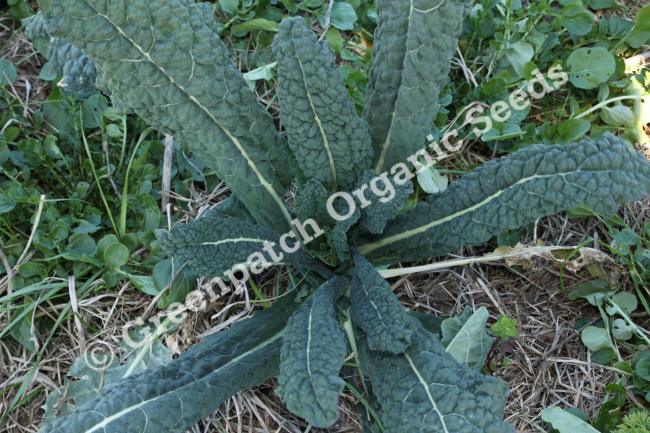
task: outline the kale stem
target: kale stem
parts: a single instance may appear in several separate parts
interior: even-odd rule
[[[527,258],[549,254],[555,251],[565,251],[575,249],[579,249],[580,247],[543,246],[541,247],[534,247],[512,250],[505,253],[494,253],[479,257],[473,257],[449,260],[420,266],[404,268],[378,270],[379,274],[386,278],[393,278],[418,273],[428,272],[477,263],[490,263],[511,258]]]
[[[611,103],[624,100],[632,100],[632,99],[636,100],[643,99],[648,96],[638,95],[627,95],[625,96],[620,96],[606,100],[579,114],[572,118],[575,119],[580,119],[589,115],[595,112]]]

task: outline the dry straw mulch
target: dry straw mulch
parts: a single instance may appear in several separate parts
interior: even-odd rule
[[[499,366],[493,374],[506,380],[512,392],[506,410],[506,418],[521,432],[544,431],[538,416],[542,408],[556,404],[565,407],[578,407],[593,415],[602,398],[604,387],[616,377],[611,369],[593,364],[587,351],[581,343],[575,325],[578,319],[595,317],[597,313],[586,302],[569,302],[561,285],[561,271],[557,264],[536,260],[524,268],[509,268],[501,264],[471,266],[393,280],[394,290],[406,305],[441,316],[459,314],[465,306],[489,308],[493,321],[502,314],[518,319],[521,336],[511,345],[496,347],[491,357],[500,361],[505,355],[510,361],[507,366]],[[152,301],[127,284],[115,292],[100,292],[78,302],[79,315],[86,328],[98,331],[80,333],[71,314],[48,346],[34,376],[28,375],[36,361],[30,353],[0,341],[0,414],[6,410],[15,394],[17,386],[29,380],[28,393],[32,396],[25,404],[13,410],[0,432],[13,433],[36,432],[43,416],[42,406],[47,395],[62,384],[72,361],[91,345],[101,343],[115,348],[120,342],[122,326],[135,318],[150,315],[153,310]],[[274,385],[273,380],[264,386],[243,392],[227,401],[212,417],[197,424],[191,432],[316,432],[286,411],[273,391]],[[11,90],[22,103],[28,117],[47,93],[47,85],[37,79],[40,61],[24,36],[14,31],[0,18],[0,39],[3,50],[0,56],[11,58],[18,66],[20,78]],[[204,312],[194,314],[166,340],[168,346],[180,351],[197,342],[201,335],[245,317],[253,308],[248,293],[220,299]],[[605,229],[595,221],[570,222],[564,216],[541,219],[532,237],[549,245],[577,245],[586,237],[606,239]],[[361,433],[356,403],[348,393],[341,400],[341,421],[329,431],[339,433]],[[217,202],[224,196],[225,190],[221,189],[207,193],[197,192],[187,202],[193,210],[186,218],[193,218],[202,209]],[[650,207],[650,200],[626,207],[622,214],[632,228],[641,227]],[[38,309],[38,316],[54,316],[66,304],[43,304]],[[584,276],[563,274],[565,289],[583,280]],[[466,249],[458,253],[464,256],[481,255],[489,249]],[[468,152],[466,160],[478,162],[485,157]],[[265,288],[274,285],[270,275]],[[644,5],[642,0],[626,6]],[[6,324],[0,314],[0,326]]]

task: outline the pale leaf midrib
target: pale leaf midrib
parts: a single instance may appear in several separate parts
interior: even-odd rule
[[[442,6],[447,0],[441,0],[441,2],[435,6],[427,10],[420,10],[414,7],[414,0],[410,0],[410,7],[409,16],[407,22],[407,27],[404,48],[404,57],[402,61],[402,68],[399,85],[397,88],[397,96],[393,105],[390,118],[390,126],[385,140],[382,146],[381,153],[374,171],[378,174],[383,170],[388,150],[393,143],[392,140],[392,132],[398,105],[400,101],[400,89],[402,88],[406,67],[406,62],[409,55],[408,42],[411,31],[411,27],[413,20],[413,14],[416,10],[419,13],[427,14],[436,10]],[[424,110],[427,107],[420,107]]]
[[[244,242],[257,243],[264,243],[267,239],[253,238],[249,238],[242,237],[238,238],[228,238],[213,242],[204,242],[200,245],[218,246],[223,244],[234,243]]]
[[[433,396],[429,387],[428,383],[421,374],[408,353],[404,353],[404,356],[408,362],[413,372],[416,376],[420,384],[424,389],[428,399],[433,409],[439,418],[443,428],[444,433],[450,433],[445,422],[445,416],[441,413]]]
[[[312,305],[310,307],[308,318],[307,336],[306,355],[306,360],[308,376],[310,377],[310,381],[313,387],[314,386],[312,378],[311,365],[311,350],[312,328],[312,315],[314,306],[312,301]]]
[[[472,321],[476,321],[484,318],[477,316],[480,310],[475,311],[461,327],[458,332],[445,348],[447,353],[457,342],[461,341],[461,338],[468,338],[471,342],[472,334],[466,330],[470,327],[470,323],[473,327],[476,324]],[[465,348],[466,350],[466,362],[469,361],[469,357],[471,346],[469,343]],[[481,342],[483,337],[482,333],[479,333],[479,339]]]
[[[112,422],[136,410],[142,410],[144,414],[143,407],[159,399],[175,393],[181,389],[194,384],[202,380],[208,376],[217,373],[221,370],[233,364],[235,364],[244,358],[267,346],[282,336],[284,329],[283,329],[263,342],[232,359],[218,368],[210,371],[200,377],[196,377],[193,381],[186,383],[179,387],[147,400],[142,401],[135,405],[130,406],[104,419],[102,422],[98,423],[91,427],[86,429],[83,433],[91,433],[95,432],[99,429],[103,429]]]
[[[106,15],[101,13],[91,4],[85,0],[84,1],[87,5],[94,10],[97,15],[105,19],[115,28],[117,32],[135,48],[153,65],[178,89],[195,105],[208,116],[215,125],[224,132],[247,162],[247,164],[279,207],[289,226],[292,219],[284,203],[275,190],[271,182],[266,179],[258,169],[239,140],[224,126],[219,121],[210,111],[171,76],[167,72],[164,68],[156,63],[144,49],[131,38],[114,22]]]
[[[319,115],[318,114],[310,92],[307,83],[302,61],[298,55],[297,50],[294,43],[294,49],[296,52],[296,57],[298,61],[303,79],[303,83],[308,100],[323,141],[323,146],[328,157],[328,160],[332,174],[332,190],[335,191],[338,185],[336,166],[328,138]]]
[[[521,179],[504,189],[500,190],[474,205],[454,213],[428,223],[385,238],[373,243],[366,244],[359,247],[359,251],[363,254],[369,253],[387,245],[421,234],[435,227],[477,210],[485,206],[503,194],[510,189],[535,179],[557,177],[563,177],[577,173],[587,173],[587,171],[583,171],[579,169],[572,171],[547,175],[534,175]],[[601,172],[610,170],[592,170],[591,172]]]
[[[410,0],[410,7],[409,16],[407,20],[406,36],[404,40],[404,55],[402,61],[402,68],[400,76],[399,84],[397,87],[397,94],[391,111],[390,120],[390,125],[384,142],[381,148],[381,152],[375,169],[375,171],[378,175],[383,169],[388,150],[391,145],[391,138],[397,107],[400,97],[400,90],[402,86],[406,67],[405,63],[408,56],[408,39],[411,31],[412,15],[414,9],[413,0]]]

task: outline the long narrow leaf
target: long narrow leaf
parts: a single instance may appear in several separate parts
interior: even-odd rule
[[[611,212],[620,203],[642,198],[650,192],[650,163],[640,154],[631,150],[619,139],[611,135],[607,135],[596,141],[588,141],[567,145],[535,145],[507,157],[490,161],[452,185],[445,192],[436,195],[396,219],[383,235],[361,246],[359,251],[375,263],[392,263],[403,260],[414,260],[446,254],[461,246],[479,244],[500,233],[535,222],[538,218],[581,206],[585,206],[600,212]]]
[[[59,1],[41,0],[49,33],[63,38],[81,49],[94,62],[100,73],[99,81],[120,101],[157,129],[174,132],[175,137],[187,145],[224,180],[259,222],[266,226],[280,230],[286,228],[291,218],[283,202],[283,187],[277,174],[287,175],[287,158],[271,117],[256,101],[240,73],[231,62],[226,48],[220,40],[210,4],[179,0],[65,0]]]
[[[360,174],[371,166],[373,154],[369,132],[365,121],[358,117],[335,63],[334,55],[325,43],[319,42],[313,32],[306,27],[302,17],[285,19],[280,25],[279,32],[274,42],[274,50],[277,56],[279,73],[279,95],[281,106],[281,117],[288,134],[289,144],[296,156],[297,162],[306,176],[316,179],[333,190],[352,187]]]
[[[337,321],[335,304],[348,282],[345,278],[337,277],[320,286],[316,291],[291,318],[286,329],[282,347],[278,393],[289,410],[305,419],[315,427],[326,428],[335,423],[338,417],[338,398],[345,383],[339,376],[339,371],[344,363],[347,352],[346,341]]]
[[[462,28],[464,14],[469,2],[465,0],[378,0],[379,21],[375,36],[375,43],[365,110],[375,149],[376,169],[378,173],[405,159],[418,150],[422,148],[431,129],[436,112],[436,106],[440,89],[447,79],[450,68],[450,60],[456,48]]]
[[[369,350],[362,345],[362,366],[371,381],[373,392],[382,408],[382,420],[385,433],[450,433],[461,432],[484,433],[514,433],[513,428],[501,420],[508,391],[505,383],[496,378],[482,375],[457,362],[444,348],[435,336],[416,325],[413,347],[403,354],[393,355]]]
[[[128,377],[109,388],[98,397],[79,407],[69,415],[55,419],[41,428],[40,433],[183,433],[197,420],[212,413],[223,401],[238,391],[261,383],[278,372],[280,344],[286,321],[296,307],[291,295],[277,303],[273,307],[237,324],[229,330],[208,337],[201,343],[167,365]]]

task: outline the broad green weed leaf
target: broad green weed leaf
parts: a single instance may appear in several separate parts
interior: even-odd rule
[[[355,324],[364,330],[367,336],[368,344],[371,350],[379,350],[392,353],[401,353],[405,351],[411,342],[412,331],[408,328],[409,318],[406,311],[392,291],[389,285],[366,259],[358,255],[354,257],[355,264],[353,280],[350,296],[352,318]]]
[[[612,334],[615,339],[621,341],[625,341],[630,339],[634,334],[635,328],[629,325],[625,320],[621,319],[616,319],[612,321],[611,328]]]
[[[130,254],[128,248],[120,242],[113,242],[107,245],[103,251],[103,259],[107,266],[111,268],[118,268],[127,264]]]
[[[625,40],[632,48],[639,48],[645,44],[650,38],[650,4],[643,7],[637,14],[634,27],[632,31]]]
[[[68,415],[77,407],[95,398],[103,391],[128,376],[168,364],[172,359],[172,352],[158,340],[148,340],[149,336],[153,335],[154,329],[142,328],[131,333],[130,340],[135,347],[131,347],[124,342],[123,353],[113,353],[109,351],[110,347],[104,347],[91,343],[92,351],[87,352],[76,358],[67,374],[67,378],[62,388],[55,391],[48,396],[45,406],[45,421],[49,421],[57,415]]]
[[[168,364],[127,377],[104,391],[96,398],[76,408],[71,414],[58,418],[43,426],[40,433],[123,433],[130,432],[183,433],[197,420],[210,414],[226,399],[238,391],[261,383],[278,372],[280,343],[286,322],[295,308],[293,297],[289,296],[285,299],[277,302],[269,309],[256,314],[250,319],[239,322],[230,329],[205,338],[202,342]]]
[[[586,2],[587,4],[591,9],[598,10],[613,8],[617,7],[619,5],[616,0],[587,0]]]
[[[576,285],[568,295],[569,300],[576,300],[582,298],[587,300],[591,304],[595,306],[602,302],[607,294],[613,295],[615,292],[608,281],[602,280],[592,280]]]
[[[17,77],[17,72],[15,67],[11,61],[7,59],[0,59],[0,86],[10,85],[14,83]]]
[[[534,48],[529,42],[520,41],[508,46],[505,52],[506,57],[514,69],[516,73],[522,76],[524,67],[526,64],[532,60],[535,53]]]
[[[314,178],[332,191],[352,187],[360,173],[369,168],[372,161],[372,150],[370,136],[364,120],[357,117],[354,106],[348,94],[335,63],[335,59],[327,44],[319,41],[311,30],[306,27],[302,17],[285,19],[281,24],[279,32],[274,42],[274,50],[278,63],[278,91],[281,108],[281,118],[288,135],[289,144],[303,173],[309,178]]]
[[[619,292],[611,297],[610,300],[611,306],[606,308],[607,313],[613,316],[620,313],[619,311],[626,315],[633,313],[638,307],[638,302],[637,298],[634,294],[627,292]]]
[[[620,38],[626,35],[634,26],[634,22],[622,17],[614,15],[609,18],[608,23],[608,31],[610,35]]]
[[[143,293],[153,297],[157,296],[161,293],[161,289],[158,288],[153,278],[149,276],[135,275],[124,272],[125,273],[120,273],[128,278],[131,283],[139,290]]]
[[[369,125],[375,150],[376,170],[378,174],[398,162],[402,162],[409,156],[422,148],[431,129],[436,113],[438,96],[441,88],[447,80],[450,67],[450,60],[456,48],[458,39],[461,33],[464,15],[469,7],[469,1],[412,0],[379,0],[377,5],[379,17],[378,25],[375,34],[375,42],[366,100],[365,115]]]
[[[48,22],[48,31],[51,35],[64,38],[90,57],[101,73],[99,79],[112,95],[156,128],[172,132],[179,141],[187,144],[199,158],[222,178],[262,225],[280,230],[286,229],[291,219],[283,201],[283,181],[290,175],[283,142],[277,133],[271,117],[258,102],[231,61],[226,48],[220,40],[211,5],[180,0],[159,1],[133,0],[129,1],[73,0],[55,1],[43,0],[41,4]]]
[[[166,259],[158,262],[154,267],[152,275],[153,281],[157,289],[163,294],[158,300],[157,305],[159,309],[164,309],[177,302],[181,303],[185,301],[188,294],[197,287],[197,281],[198,275],[192,271],[189,267],[183,267],[179,260]]]
[[[375,263],[387,264],[405,260],[414,260],[446,254],[461,246],[482,243],[503,232],[521,227],[534,222],[540,217],[584,205],[598,212],[609,212],[623,202],[643,198],[650,190],[650,165],[643,156],[631,150],[619,139],[611,135],[606,135],[597,140],[564,145],[534,145],[506,157],[491,161],[451,185],[445,192],[429,197],[428,201],[397,217],[383,235],[360,245],[359,251]]]
[[[591,122],[585,119],[569,119],[558,126],[558,134],[560,139],[564,142],[571,142],[579,140],[587,134],[591,128]]]
[[[28,311],[26,307],[21,307],[13,312],[14,314],[11,327],[4,325],[3,334],[7,332],[19,343],[30,352],[34,352],[38,350],[40,346],[38,338],[35,333],[34,322],[34,317],[31,311]]]
[[[607,106],[602,107],[600,114],[602,120],[606,123],[613,126],[630,127],[634,127],[636,121],[636,117],[632,109],[622,104],[617,104],[611,107]]]
[[[326,39],[329,45],[335,53],[340,53],[344,46],[347,42],[339,30],[334,28],[330,28],[326,34]]]
[[[446,351],[459,362],[474,370],[479,370],[485,365],[488,354],[495,340],[487,332],[487,321],[490,317],[486,307],[482,307],[475,312],[468,309],[459,317],[446,319],[442,324],[442,343]]]
[[[581,339],[584,345],[592,352],[597,352],[603,349],[608,349],[612,347],[612,343],[608,333],[605,329],[593,326],[588,326],[582,331],[581,335]]]
[[[66,249],[66,254],[81,256],[94,256],[97,250],[97,245],[93,238],[86,234],[73,234],[68,241],[68,245]]]
[[[459,363],[445,350],[436,337],[418,327],[413,337],[413,345],[405,354],[391,355],[362,348],[361,360],[364,370],[370,378],[373,392],[382,408],[382,419],[385,433],[426,433],[455,432],[490,433],[514,433],[513,428],[501,421],[508,389],[501,380],[480,374]]]
[[[353,30],[356,22],[358,18],[355,10],[352,5],[345,1],[338,2],[335,2],[332,8],[330,24],[340,30],[346,31]]]
[[[429,194],[436,194],[446,190],[449,184],[449,179],[445,176],[440,174],[434,167],[424,170],[417,175],[418,184],[423,191]]]
[[[290,319],[284,334],[282,344],[278,393],[289,410],[305,419],[314,427],[325,428],[335,423],[338,417],[338,398],[345,383],[338,375],[347,354],[347,347],[344,335],[337,321],[335,303],[347,283],[346,279],[338,277],[329,281],[319,288],[315,292]]]
[[[2,214],[10,212],[14,209],[15,209],[16,205],[17,204],[13,198],[9,193],[5,192],[0,192],[0,214]]]
[[[635,370],[635,374],[642,379],[650,382],[650,352],[646,351],[641,353],[640,353],[636,361],[634,366]]]
[[[233,26],[232,31],[234,36],[240,37],[244,36],[250,32],[259,30],[264,31],[273,32],[277,32],[278,28],[277,22],[263,18],[254,18]]]
[[[616,69],[616,62],[614,56],[606,49],[602,47],[596,47],[592,48],[579,48],[572,52],[567,61],[570,81],[576,87],[582,89],[595,89],[602,83],[606,82],[614,73]]]
[[[516,319],[511,318],[507,316],[501,316],[490,328],[490,333],[494,336],[504,340],[511,338],[519,337],[518,323]]]
[[[241,0],[220,0],[218,3],[219,7],[225,12],[229,15],[235,15],[237,12],[240,1]]]
[[[544,409],[541,413],[541,418],[550,424],[561,433],[600,433],[583,420],[567,411],[557,407]]]
[[[582,5],[582,1],[578,1],[564,6],[561,12],[561,17],[560,19],[563,26],[572,34],[578,36],[583,36],[589,33],[596,22],[595,16]]]
[[[273,79],[273,70],[277,65],[276,61],[271,63],[263,66],[243,74],[243,78],[244,78],[252,91],[255,87],[255,82],[257,81],[264,80],[269,81]]]

